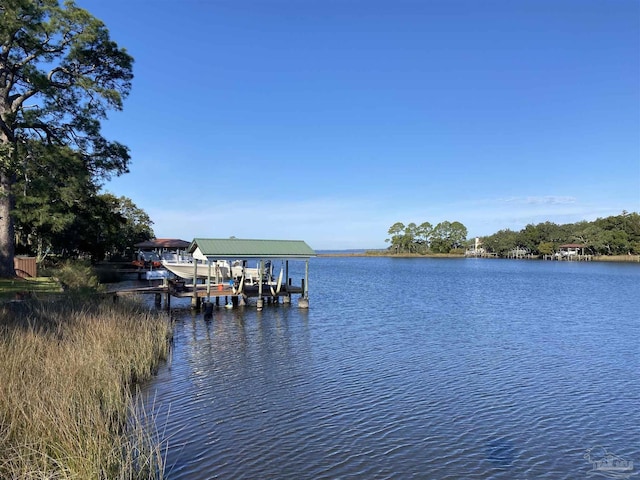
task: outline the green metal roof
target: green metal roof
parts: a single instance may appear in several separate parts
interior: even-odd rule
[[[189,247],[188,251],[192,253],[198,248],[203,255],[216,259],[219,258],[275,258],[282,259],[291,258],[306,259],[315,255],[315,251],[308,246],[304,241],[294,240],[272,240],[238,239],[234,238],[228,239],[217,239],[195,238]]]

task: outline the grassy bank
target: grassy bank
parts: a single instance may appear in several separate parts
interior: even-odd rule
[[[167,355],[170,326],[166,317],[150,313],[134,302],[111,303],[84,299],[75,301],[71,296],[61,301],[46,303],[31,301],[8,304],[0,307],[0,478],[43,479],[106,479],[161,478],[163,469],[158,440],[145,426],[145,420],[136,411],[131,391],[136,382],[148,379],[153,373],[159,361]]]
[[[594,261],[607,262],[632,262],[636,263],[640,262],[640,255],[600,255],[598,256],[594,256],[593,259]]]
[[[0,301],[5,301],[18,298],[21,299],[26,297],[59,293],[62,291],[60,284],[50,277],[40,277],[31,279],[14,278],[8,279],[4,278],[0,278]]]

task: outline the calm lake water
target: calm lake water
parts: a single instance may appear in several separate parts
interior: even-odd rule
[[[210,321],[184,307],[174,308],[175,342],[170,360],[143,392],[168,445],[166,460],[169,479],[547,479],[604,478],[616,472],[602,470],[589,473],[606,452],[635,463],[633,474],[640,472],[640,265],[465,259],[315,258],[310,261],[310,309],[297,309],[297,295],[291,305],[266,305],[261,313],[252,305],[235,310],[217,309]],[[291,275],[299,282],[303,268]]]

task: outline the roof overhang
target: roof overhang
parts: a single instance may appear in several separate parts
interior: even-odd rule
[[[167,248],[176,249],[184,249],[189,248],[190,242],[184,240],[178,239],[161,239],[156,238],[137,243],[134,245],[136,248],[145,249]]]
[[[294,240],[267,240],[245,239],[217,239],[195,238],[191,243],[187,251],[193,254],[194,258],[210,260],[223,259],[274,259],[305,260],[316,255],[315,251],[308,246],[304,241]]]

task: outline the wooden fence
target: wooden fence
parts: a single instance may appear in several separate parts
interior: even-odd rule
[[[17,276],[23,278],[33,278],[37,277],[37,268],[36,257],[16,256],[14,258],[14,266]]]

